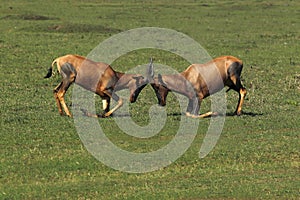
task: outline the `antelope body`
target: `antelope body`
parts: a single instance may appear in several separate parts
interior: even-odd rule
[[[70,85],[74,82],[84,88],[99,95],[103,101],[104,117],[108,117],[115,111],[122,106],[123,102],[121,98],[119,98],[115,92],[119,90],[126,89],[130,89],[130,101],[131,103],[135,102],[140,92],[145,86],[148,82],[146,78],[141,75],[135,74],[127,74],[119,72],[113,70],[111,66],[105,63],[92,61],[84,57],[77,55],[67,55],[57,58],[53,61],[52,66],[49,71],[45,78],[48,78],[52,76],[52,72],[55,64],[57,64],[57,68],[62,77],[61,83],[57,85],[54,90],[54,95],[59,112],[63,116],[63,109],[68,117],[73,117],[69,110],[64,100],[64,96],[68,89]],[[111,98],[118,102],[118,103],[113,109],[109,110],[110,102]],[[97,116],[99,115],[94,115],[88,114],[91,116]]]
[[[226,86],[230,87],[227,91],[232,89],[239,93],[239,99],[235,114],[240,115],[242,111],[242,107],[247,91],[242,85],[240,77],[243,66],[242,61],[232,56],[224,56],[213,59],[212,61],[203,64],[192,64],[184,71],[179,74],[169,75],[160,75],[152,80],[151,85],[157,96],[159,105],[164,106],[166,105],[166,99],[169,91],[174,91],[188,97],[189,101],[185,115],[197,118],[207,117],[213,114],[212,112],[204,113],[206,114],[199,115],[200,106],[203,99],[221,90]]]

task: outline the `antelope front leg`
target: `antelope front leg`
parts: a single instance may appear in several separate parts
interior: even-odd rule
[[[104,112],[103,114],[93,114],[84,109],[81,109],[81,110],[85,116],[97,118],[102,118],[110,116],[116,109],[114,108],[110,111],[109,112],[110,102],[110,97],[106,97],[104,98],[103,96],[102,103],[102,104]]]
[[[204,118],[214,116],[218,116],[218,113],[216,112],[210,112],[212,111],[205,113],[206,114],[198,115],[194,115],[191,117],[196,118]]]
[[[200,115],[198,114],[199,112],[202,99],[195,98],[191,100],[190,99],[188,106],[186,114],[186,116],[194,118],[204,118],[212,116],[216,116],[219,114],[215,112],[208,112]],[[193,113],[187,112],[191,110],[192,110],[191,112]]]
[[[191,114],[193,107],[193,99],[189,99],[188,106],[186,112],[186,116],[190,117],[193,115]]]
[[[81,110],[85,116],[99,118],[97,117],[101,117],[99,115],[90,113],[86,110],[85,109],[81,109]]]
[[[103,97],[102,100],[102,106],[104,113],[105,113],[109,112],[110,108],[110,104],[111,98],[109,97]]]
[[[102,103],[103,109],[105,112],[108,107],[108,103],[106,99],[102,99]]]
[[[188,108],[187,109],[186,116],[191,117],[199,116],[198,115],[199,111],[201,102],[201,100],[195,97],[194,98],[189,100]]]
[[[118,104],[108,112],[104,114],[104,117],[108,117],[109,116],[123,105],[123,100],[117,96],[117,95],[113,93],[112,96],[112,98],[118,102]]]

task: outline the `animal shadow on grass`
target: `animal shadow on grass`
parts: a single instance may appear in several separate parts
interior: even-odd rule
[[[104,118],[120,117],[131,117],[131,115],[127,113],[122,114],[118,113],[113,113],[109,116],[105,116],[105,112],[103,111],[102,113],[98,114],[93,114],[87,111],[86,109],[80,108],[81,112],[82,112],[83,116],[89,117]]]
[[[80,108],[81,111],[83,116],[89,117],[100,118],[108,118],[112,117],[112,113],[110,116],[105,116],[105,115],[104,111],[103,113],[95,114],[91,113],[87,110],[82,108]]]
[[[259,113],[249,112],[242,111],[242,114],[239,116],[248,116],[252,117],[261,116],[263,115],[263,113]],[[226,113],[226,116],[238,116],[233,112],[229,112],[231,113]]]
[[[119,114],[115,113],[108,117],[105,117],[104,114],[106,113],[98,114],[93,114],[89,113],[86,109],[81,108],[80,110],[82,111],[83,116],[92,117],[104,118],[117,117],[131,117],[131,115],[127,113]],[[228,112],[225,114],[215,113],[212,115],[203,118],[210,118],[223,116],[236,117],[234,116],[240,117],[233,112]],[[263,115],[263,113],[245,112],[244,110],[240,116],[248,116],[252,117],[261,116]],[[173,113],[168,113],[167,116],[171,116],[176,117],[181,116],[185,116],[185,113],[179,112],[171,112]]]
[[[204,118],[210,118],[224,116],[234,117],[235,116],[240,117],[233,112],[229,112],[225,114],[216,113],[207,117]],[[262,113],[246,112],[243,111],[241,115],[239,116],[248,116],[252,117],[261,116],[264,114]],[[173,113],[169,113],[166,115],[171,116],[178,116],[185,115],[185,113],[175,112]]]

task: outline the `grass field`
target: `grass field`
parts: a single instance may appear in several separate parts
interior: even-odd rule
[[[1,117],[0,142],[0,199],[297,199],[300,195],[299,159],[300,107],[300,20],[300,1],[214,1],[137,1],[112,1],[108,0],[94,1],[1,1],[0,6],[0,113]],[[59,76],[49,79],[43,79],[54,58],[66,54],[79,54],[85,56],[102,41],[117,33],[139,27],[159,27],[172,29],[186,34],[203,46],[212,57],[223,55],[233,55],[243,60],[244,64],[242,78],[248,93],[243,109],[245,114],[239,117],[232,116],[239,96],[233,92],[227,93],[227,116],[221,136],[215,148],[203,160],[197,156],[210,119],[201,119],[196,138],[186,153],[175,162],[164,168],[153,172],[137,174],[121,172],[106,166],[94,158],[85,148],[76,131],[73,119],[59,116],[51,90],[59,83]],[[114,118],[98,119],[108,137],[117,145],[130,151],[146,152],[158,149],[171,141],[178,128],[180,117],[177,103],[171,94],[166,108],[168,115],[167,122],[160,134],[148,139],[136,139],[123,133],[114,122]],[[184,70],[188,65],[186,61],[166,52],[144,49],[124,56],[112,63],[116,70],[125,71],[142,63],[146,63],[151,55],[155,58],[155,62],[171,66],[178,71]],[[147,125],[149,108],[158,102],[151,87],[147,86],[142,92],[137,102],[129,107],[134,121],[140,125]],[[202,113],[210,109],[208,97],[201,107]],[[67,94],[66,101],[71,104],[71,88]]]

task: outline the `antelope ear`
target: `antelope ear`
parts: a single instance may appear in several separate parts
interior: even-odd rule
[[[159,83],[163,85],[164,83],[162,79],[162,75],[160,74],[158,74],[158,79]]]
[[[154,77],[154,70],[153,63],[153,59],[151,56],[150,61],[146,74],[147,74],[147,79],[150,83],[153,79]]]
[[[158,74],[157,76],[159,83],[163,83],[162,77],[161,74]]]
[[[157,77],[159,84],[163,86],[164,87],[168,88],[166,83],[164,82],[161,74],[158,74],[158,77]]]

